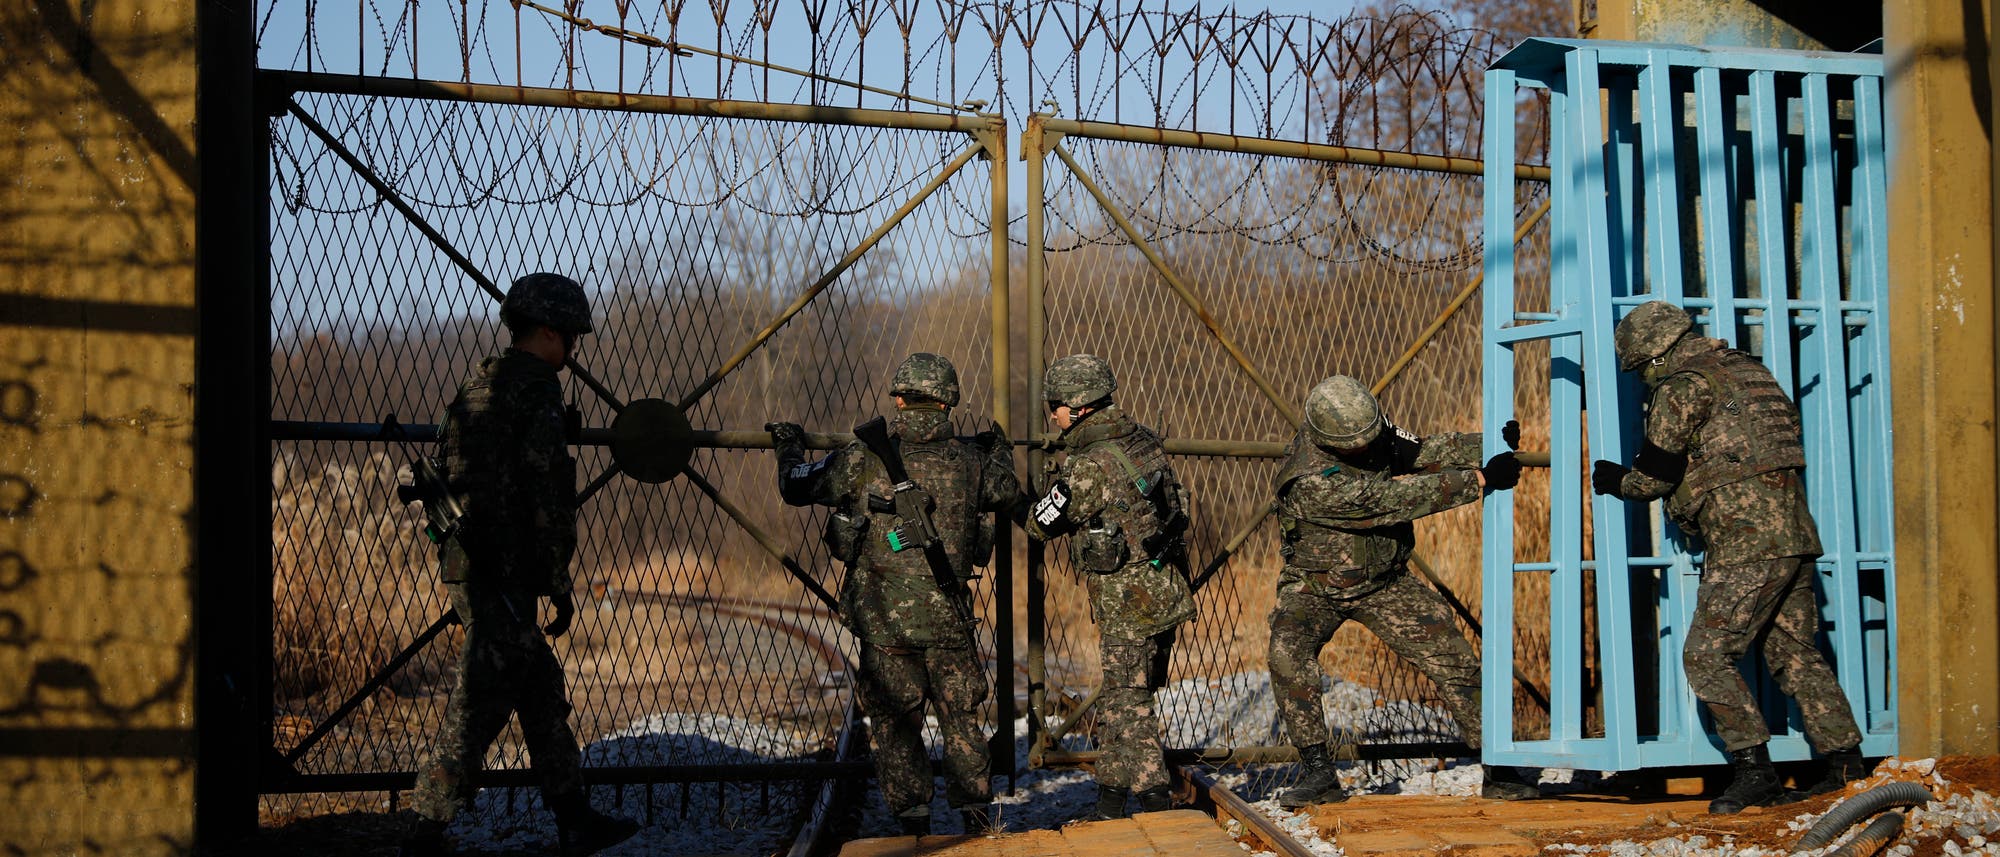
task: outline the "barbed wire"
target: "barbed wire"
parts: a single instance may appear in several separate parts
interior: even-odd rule
[[[1123,0],[849,3],[835,14],[827,0],[754,0],[748,15],[732,13],[730,0],[705,0],[720,50],[693,45],[688,0],[667,0],[653,7],[623,0],[592,18],[587,0],[565,0],[561,9],[532,0],[510,0],[517,82],[526,79],[528,44],[540,38],[547,66],[537,76],[567,86],[596,80],[608,62],[618,65],[620,91],[694,93],[696,58],[713,60],[709,94],[727,98],[754,75],[751,96],[775,101],[786,78],[804,104],[865,103],[876,97],[889,109],[997,110],[1022,116],[1029,109],[1117,122],[1249,131],[1259,136],[1467,157],[1480,154],[1480,74],[1502,49],[1495,36],[1434,11],[1402,7],[1384,15],[1339,18],[1155,9]],[[733,204],[765,216],[849,215],[868,211],[910,192],[959,147],[943,136],[931,148],[904,135],[804,124],[703,120],[466,104],[428,105],[380,99],[349,106],[340,130],[410,201],[451,210],[482,204],[545,204],[564,195],[591,206],[626,206],[645,199],[696,208]],[[1437,175],[1413,192],[1402,170],[1118,145],[1096,166],[1150,180],[1107,183],[1107,191],[1158,236],[1239,234],[1258,244],[1293,247],[1329,264],[1374,257],[1408,270],[1465,269],[1475,263],[1480,237],[1476,216],[1450,204],[1463,180]],[[362,0],[350,32],[357,70],[384,75],[406,54],[411,76],[425,73],[424,49],[443,38],[420,25],[444,6],[460,79],[501,76],[493,47],[506,36],[486,12],[435,3]],[[375,200],[312,196],[306,177],[326,165],[328,154],[273,127],[278,171],[290,181],[287,205],[330,212],[359,210]],[[317,69],[329,62],[333,15],[313,0],[296,35],[289,63]],[[1076,212],[1050,212],[1067,233],[1051,250],[1125,241],[1086,205]],[[900,50],[901,89],[874,86],[862,79],[886,14]],[[802,13],[808,69],[770,61],[772,33],[784,31],[785,9]],[[502,150],[461,158],[450,144],[440,156],[407,139],[411,133]],[[271,1],[260,25],[260,49],[268,65],[287,41],[273,30]],[[947,195],[968,230],[984,221],[982,203]],[[945,100],[909,92],[924,66]],[[1008,59],[1026,64],[1025,87],[1007,85]],[[641,48],[635,79],[625,78],[627,45]],[[853,179],[870,157],[879,159],[865,191]],[[1522,104],[1526,126],[1539,127],[1539,103]],[[983,82],[994,87],[990,101],[966,97]]]

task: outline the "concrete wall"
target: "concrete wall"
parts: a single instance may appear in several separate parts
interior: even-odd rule
[[[1899,370],[1894,378],[1898,429],[1895,441],[1901,731],[1903,753],[1914,755],[2000,752],[2000,549],[1996,417],[1994,179],[1991,121],[1994,107],[1989,39],[1991,0],[1911,0],[1885,4],[1890,208],[1891,336]]]
[[[0,276],[0,807],[0,853],[182,853],[192,848],[194,756],[193,496],[195,341],[195,15],[194,4],[151,0],[11,0],[0,9]]]

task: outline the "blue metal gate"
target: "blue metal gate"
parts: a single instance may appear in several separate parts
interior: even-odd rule
[[[1804,417],[1808,492],[1827,552],[1817,563],[1827,642],[1872,756],[1895,751],[1892,545],[1884,140],[1880,55],[1694,48],[1688,46],[1535,39],[1513,50],[1487,74],[1485,160],[1484,429],[1494,447],[1502,424],[1518,407],[1525,421],[1547,419],[1550,453],[1547,522],[1520,520],[1509,491],[1489,496],[1484,512],[1484,712],[1487,762],[1608,770],[1718,763],[1725,758],[1681,672],[1680,651],[1701,565],[1657,504],[1639,505],[1589,494],[1589,459],[1630,460],[1639,442],[1641,384],[1614,367],[1612,327],[1634,306],[1657,297],[1695,313],[1699,330],[1758,355],[1798,400]],[[1515,199],[1516,105],[1540,89],[1550,101],[1551,249],[1547,271],[1517,270],[1510,236]],[[1547,660],[1552,710],[1547,735],[1517,733],[1511,704],[1518,629]],[[1760,666],[1745,662],[1773,726],[1773,759],[1809,757],[1797,713],[1768,682]],[[1517,534],[1548,526],[1546,556],[1519,556]],[[1517,588],[1532,575],[1547,575],[1548,602],[1516,601]]]

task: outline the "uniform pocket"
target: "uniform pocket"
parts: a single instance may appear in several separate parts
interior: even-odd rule
[[[1090,573],[1105,574],[1117,571],[1125,565],[1128,553],[1126,540],[1116,524],[1107,523],[1099,527],[1088,528],[1073,536],[1077,541],[1076,554],[1078,567]]]

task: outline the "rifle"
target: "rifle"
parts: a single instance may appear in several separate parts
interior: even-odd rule
[[[937,587],[952,605],[961,620],[972,621],[967,588],[954,571],[930,514],[933,500],[923,488],[910,479],[899,450],[888,434],[886,420],[878,416],[854,428],[855,436],[881,461],[894,488],[893,500],[894,510],[901,523],[885,535],[889,547],[896,552],[911,548],[922,550]]]
[[[382,435],[386,438],[394,434],[408,456],[414,485],[397,485],[396,492],[399,500],[404,503],[421,502],[426,519],[425,534],[433,544],[441,544],[456,535],[464,515],[463,505],[450,489],[432,457],[413,449],[406,430],[397,420],[394,414],[389,414],[383,421]]]

